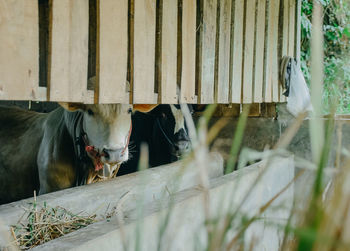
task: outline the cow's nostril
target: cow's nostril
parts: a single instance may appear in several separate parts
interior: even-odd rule
[[[108,150],[104,149],[102,151],[104,155],[105,158],[108,159],[109,159],[110,155],[109,156]]]

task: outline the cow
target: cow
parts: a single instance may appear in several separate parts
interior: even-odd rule
[[[190,151],[190,146],[191,146],[184,117],[179,105],[164,105],[159,105],[149,113],[144,113],[136,112],[132,117],[133,130],[131,135],[129,148],[131,152],[131,156],[129,160],[121,165],[118,172],[118,176],[128,174],[137,171],[140,155],[140,146],[142,142],[147,143],[149,150],[149,165],[153,167],[170,163],[176,161],[182,156]],[[192,106],[188,105],[191,112],[193,112]]]
[[[129,158],[128,144],[131,131],[131,114],[134,109],[145,113],[155,107],[151,105],[124,105],[120,104],[102,105],[89,105],[69,103],[62,103],[60,107],[49,113],[45,114],[22,110],[18,108],[0,107],[0,204],[6,203],[32,196],[34,190],[42,194],[83,184],[89,169],[93,168],[97,171],[102,168],[104,164],[120,164]]]

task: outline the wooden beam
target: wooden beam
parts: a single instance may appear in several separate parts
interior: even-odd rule
[[[161,102],[164,103],[173,104],[178,103],[177,90],[177,32],[178,8],[177,1],[171,0],[163,0],[162,21],[162,39],[161,70]]]
[[[268,13],[269,13],[268,17],[266,39],[267,43],[265,47],[266,48],[265,67],[265,79],[264,98],[264,102],[279,102],[279,94],[278,87],[279,89],[278,76],[278,36],[279,4],[279,0],[270,0],[268,6]]]
[[[0,100],[45,100],[46,95],[39,91],[39,35],[38,4],[38,0],[28,0],[24,1],[18,0],[13,1],[0,1],[0,89]]]
[[[102,0],[100,3],[100,49],[99,96],[99,103],[129,103],[129,94],[127,91],[126,83],[127,75],[128,35],[128,0],[122,0],[118,1],[112,0]]]
[[[245,8],[245,18],[244,23],[245,21],[244,40],[244,46],[243,81],[243,96],[242,103],[249,104],[253,103],[253,78],[254,70],[253,72],[254,58],[254,52],[255,30],[255,25],[256,15],[255,17],[256,9],[256,0],[247,0]]]
[[[196,59],[196,29],[197,31],[196,22],[196,1],[192,0],[183,0],[182,3],[182,54],[181,79],[180,102],[183,103],[197,103],[197,98],[195,94],[195,73],[196,69],[195,65]]]
[[[133,98],[134,98],[133,102],[140,104],[144,103],[147,104],[152,104],[157,103],[157,97],[154,92],[155,74],[155,41],[156,19],[156,1],[152,0],[134,0],[134,69]]]
[[[214,84],[215,62],[215,53],[216,31],[217,0],[203,0],[203,23],[201,24],[200,33],[201,45],[202,47],[200,51],[201,53],[200,57],[201,57],[199,68],[200,72],[200,76],[198,85],[199,89],[198,94],[201,105],[202,104],[214,103]]]
[[[242,87],[242,75],[243,43],[243,39],[244,7],[244,0],[234,0],[235,7],[234,5],[233,30],[234,34],[233,35],[233,40],[232,47],[233,45],[232,66],[231,64],[232,70],[232,92],[231,103],[241,103]]]
[[[230,81],[229,77],[230,69],[230,49],[231,43],[230,45],[231,29],[231,13],[232,5],[231,7],[232,1],[230,0],[219,0],[220,4],[220,13],[219,38],[218,73],[218,96],[217,103],[230,103],[229,96],[229,89]]]
[[[289,13],[290,15],[289,6],[289,0],[283,0],[283,9],[282,7],[283,13],[283,20],[281,26],[282,24],[282,35],[281,33],[282,39],[280,40],[282,44],[280,45],[281,47],[281,57],[286,56],[288,55],[289,37],[289,30],[290,20]],[[281,84],[280,86],[280,102],[284,102],[286,101],[286,97],[283,94],[283,88]]]
[[[265,25],[266,15],[265,17],[266,9],[266,0],[257,0],[257,13],[256,28],[255,51],[255,60],[254,65],[255,63],[254,72],[255,76],[254,77],[254,85],[253,100],[255,103],[259,103],[263,102],[263,90],[264,80],[263,75],[264,77],[264,58],[265,36]]]
[[[59,101],[84,102],[84,96],[87,90],[88,42],[89,10],[89,5],[88,0],[53,0],[52,5],[52,53],[50,75],[50,101]]]

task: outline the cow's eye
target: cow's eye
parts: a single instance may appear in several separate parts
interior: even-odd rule
[[[129,113],[127,114],[131,114],[132,112],[132,108],[129,108],[127,112]]]
[[[93,116],[94,114],[94,112],[90,109],[87,110],[88,114],[88,115]]]

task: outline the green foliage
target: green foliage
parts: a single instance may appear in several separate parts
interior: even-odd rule
[[[319,0],[324,9],[323,23],[324,41],[324,70],[325,74],[324,81],[324,90],[322,99],[325,113],[329,113],[333,103],[337,104],[337,113],[350,113],[350,39],[350,2],[341,0]],[[302,0],[301,35],[301,67],[304,73],[305,78],[308,83],[310,82],[310,44],[312,24],[312,16],[313,2],[309,0]]]

